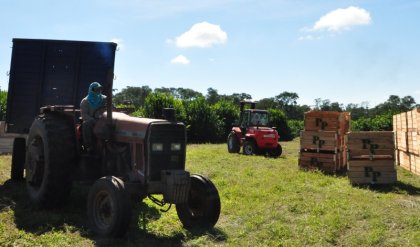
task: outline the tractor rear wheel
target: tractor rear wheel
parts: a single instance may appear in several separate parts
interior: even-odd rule
[[[71,187],[71,169],[74,165],[76,152],[74,129],[65,116],[57,114],[48,113],[38,116],[33,122],[29,132],[26,159],[26,183],[29,196],[36,208],[51,208],[63,203],[70,193]]]
[[[257,153],[257,148],[255,142],[251,141],[245,141],[244,145],[243,146],[243,153],[246,155],[252,155]]]
[[[87,209],[89,225],[92,231],[97,235],[111,237],[120,237],[125,234],[129,226],[131,215],[131,208],[129,196],[123,181],[116,177],[112,176],[99,178],[90,190],[88,197]]]
[[[276,148],[268,150],[268,155],[272,157],[279,157],[282,153],[282,148],[280,144],[278,144]]]
[[[218,220],[220,213],[221,204],[220,203],[220,198],[217,189],[211,181],[203,176],[195,174],[190,176],[191,182],[191,187],[189,195],[188,202],[186,203],[176,205],[176,210],[179,218],[185,228],[211,228],[215,225]]]
[[[25,158],[26,146],[25,148],[26,143],[25,138],[15,138],[13,144],[12,158],[11,167],[11,179],[17,181],[23,180],[24,174],[24,170]]]
[[[239,153],[240,151],[240,146],[239,141],[235,133],[236,132],[231,132],[228,136],[227,145],[229,154],[230,153]]]

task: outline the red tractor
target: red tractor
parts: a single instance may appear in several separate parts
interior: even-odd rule
[[[234,126],[231,132],[228,136],[227,144],[229,153],[239,153],[242,145],[243,149],[243,153],[247,155],[258,154],[268,154],[269,156],[276,157],[280,156],[282,152],[282,146],[278,143],[279,135],[275,127],[269,127],[269,113],[265,110],[255,109],[256,102],[240,102],[240,117],[239,126]],[[250,109],[245,109],[246,104],[250,104]]]
[[[132,203],[137,203],[146,198],[160,206],[169,205],[165,211],[175,204],[177,215],[185,228],[212,228],[218,220],[221,206],[217,189],[209,179],[199,174],[191,174],[185,170],[187,141],[185,124],[176,121],[174,109],[164,109],[162,119],[139,118],[112,111],[112,95],[113,73],[116,43],[106,42],[14,39],[9,87],[6,127],[8,133],[18,133],[24,136],[15,139],[13,147],[11,178],[15,180],[25,180],[30,202],[36,208],[53,208],[64,204],[74,184],[81,181],[93,182],[87,200],[87,219],[91,230],[98,235],[116,237],[122,236],[127,230],[130,222]],[[93,152],[87,152],[81,133],[79,105],[91,81],[101,81],[107,93],[107,111],[99,116],[93,130],[96,141]]]

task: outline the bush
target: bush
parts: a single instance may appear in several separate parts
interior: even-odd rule
[[[191,101],[185,101],[185,106],[187,119],[186,122],[188,130],[188,142],[198,143],[215,142],[222,136],[223,128],[223,123],[219,119],[215,112],[207,103],[204,97],[199,98]]]
[[[146,97],[144,107],[134,112],[133,116],[142,116],[150,118],[162,119],[162,114],[163,108],[175,108],[176,112],[177,121],[185,122],[186,118],[185,111],[181,100],[175,99],[172,95],[161,93],[151,93]]]
[[[292,138],[295,138],[300,136],[300,132],[304,129],[304,121],[302,120],[288,120],[287,122],[289,127],[291,131],[291,134]]]
[[[289,127],[287,123],[287,119],[283,111],[276,109],[268,109],[270,121],[270,123],[272,127],[276,127],[278,132],[280,136],[280,140],[283,141],[289,141],[293,139],[290,128]]]
[[[239,119],[239,108],[233,103],[229,101],[222,100],[213,105],[212,108],[220,121],[221,121],[222,126],[221,127],[221,134],[218,138],[219,141],[225,141],[228,135],[232,129],[232,124]]]
[[[5,120],[7,108],[7,91],[0,90],[0,120]]]
[[[393,114],[389,111],[388,113],[380,115],[375,116],[371,118],[360,118],[357,120],[352,121],[352,125],[351,127],[353,131],[392,131],[393,129],[392,122],[392,118]]]

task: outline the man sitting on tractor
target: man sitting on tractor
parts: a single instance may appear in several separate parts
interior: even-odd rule
[[[86,150],[90,153],[93,149],[92,145],[93,143],[93,129],[97,120],[102,114],[105,110],[106,96],[101,93],[102,87],[100,83],[96,82],[92,82],[89,87],[88,91],[88,95],[84,98],[82,100],[80,104],[80,109],[82,120],[83,120],[82,127],[83,144]]]

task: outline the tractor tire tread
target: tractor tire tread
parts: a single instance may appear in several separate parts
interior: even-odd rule
[[[57,114],[49,113],[42,114],[36,119],[31,128],[34,126],[40,130],[37,130],[45,133],[46,140],[43,140],[44,144],[44,151],[48,156],[48,164],[44,165],[49,167],[45,170],[43,182],[46,185],[41,185],[39,196],[35,198],[35,207],[45,208],[49,208],[61,205],[68,196],[71,189],[71,175],[72,169],[71,169],[75,162],[76,151],[74,130],[69,122],[64,117]]]

